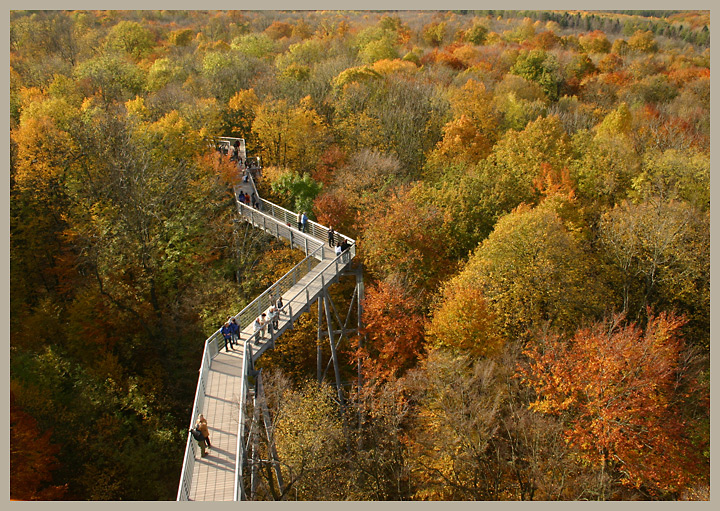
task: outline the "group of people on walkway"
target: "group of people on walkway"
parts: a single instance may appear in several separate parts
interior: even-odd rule
[[[255,335],[255,343],[257,343],[264,338],[267,329],[272,337],[273,332],[278,330],[279,326],[279,311],[283,308],[282,296],[275,300],[273,295],[271,293],[270,298],[271,304],[267,312],[261,313],[255,320],[253,324],[253,328]]]
[[[253,191],[251,195],[247,195],[247,192],[240,191],[238,194],[238,201],[246,205],[254,207],[256,209],[260,209],[260,203],[258,197]]]
[[[334,228],[330,225],[328,232],[328,243],[330,247],[335,247],[335,252],[336,256],[338,256],[345,252],[349,247],[350,249],[350,244],[346,238],[343,238],[341,242],[336,245],[335,242],[335,233]],[[350,256],[346,254],[346,258],[343,258],[343,262],[347,262],[347,257]]]
[[[239,335],[240,329],[235,317],[229,316],[226,321],[221,328],[221,332],[225,340],[225,347],[227,352],[231,349],[235,350],[234,349],[234,345],[239,345]]]
[[[303,211],[303,212],[298,213],[297,221],[298,225],[297,229],[304,233],[308,232],[307,231],[308,223],[308,218],[307,214]]]

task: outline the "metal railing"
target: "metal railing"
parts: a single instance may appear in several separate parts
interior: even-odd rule
[[[218,353],[219,349],[218,340],[224,340],[219,330],[206,340],[203,355],[192,413],[189,430],[194,427],[200,412],[204,404],[206,384],[212,358]],[[189,431],[181,474],[181,481],[177,496],[177,500],[189,500],[190,485],[192,480],[193,468],[194,463],[190,463],[190,455],[194,460],[197,456],[197,445]]]
[[[238,202],[238,208],[240,215],[246,218],[254,226],[263,230],[268,233],[280,238],[286,238],[290,243],[292,248],[303,250],[307,254],[314,253],[320,247],[325,246],[322,241],[312,236],[302,232],[290,226],[281,223],[279,219],[273,217],[259,210]],[[317,259],[322,260],[322,254],[316,254]]]
[[[245,496],[243,480],[243,465],[245,457],[245,447],[243,442],[245,429],[245,401],[249,383],[248,380],[248,374],[249,362],[252,358],[252,348],[247,340],[244,345],[243,357],[242,374],[240,386],[240,397],[238,417],[238,426],[236,450],[235,473],[233,497],[235,501],[245,500]]]
[[[293,212],[264,199],[260,198],[259,201],[261,211],[281,222],[285,225],[293,228],[298,233],[303,232],[298,229],[298,214]],[[329,229],[321,224],[308,219],[307,226],[307,231],[302,234],[307,234],[323,242],[327,242]],[[344,239],[349,243],[354,244],[354,240],[335,231],[334,237],[336,244],[340,244]]]
[[[345,265],[349,264],[351,260],[356,254],[356,246],[353,244],[344,252],[339,255],[332,261],[317,275],[307,282],[303,289],[285,302],[279,313],[283,312],[291,318],[293,317],[292,306],[292,302],[305,293],[305,303],[310,303],[309,288],[313,284],[319,279],[322,288],[331,283],[339,275],[341,268],[344,269]]]
[[[308,219],[308,233],[303,232],[292,225],[297,225],[297,214],[260,198],[251,175],[250,182],[258,198],[260,207],[256,209],[239,202],[235,193],[239,213],[253,225],[275,235],[289,240],[292,248],[303,250],[307,256],[242,310],[234,316],[242,332],[248,326],[280,297],[294,286],[327,256],[330,249],[324,245],[329,229]],[[245,455],[243,441],[245,426],[245,401],[248,385],[248,370],[252,355],[250,341],[257,340],[259,331],[244,342],[243,362],[240,395],[235,475],[234,500],[245,500],[242,465]],[[308,287],[320,279],[322,288],[331,283],[357,253],[354,240],[336,232],[335,240],[338,245],[344,240],[350,242],[350,248],[336,257],[298,293],[286,301],[280,312],[286,313],[292,322],[292,302],[304,292],[309,302]],[[193,428],[204,405],[207,378],[212,360],[226,344],[220,328],[206,339],[189,429]],[[197,458],[198,448],[189,430],[177,500],[189,500],[194,464],[190,461]]]
[[[251,324],[257,316],[270,307],[271,303],[294,286],[318,264],[318,255],[314,252],[319,252],[322,259],[322,253],[327,250],[324,246],[320,246],[312,253],[307,256],[243,309],[235,317],[241,331]],[[212,359],[225,345],[226,341],[219,328],[206,340],[191,419],[190,428],[194,427],[195,423],[204,404],[207,377]],[[193,471],[193,465],[190,461],[190,456],[196,459],[198,446],[189,432],[181,474],[181,481],[176,500],[188,500]],[[245,404],[241,403],[241,410]]]
[[[234,316],[239,326],[241,331],[251,324],[259,316],[278,300],[278,298],[288,291],[313,269],[317,266],[318,262],[316,252],[322,252],[328,250],[321,246],[315,249],[315,251],[307,256],[260,295],[247,305],[244,309]],[[221,347],[225,347],[223,343]]]
[[[260,197],[258,191],[251,173],[249,175],[249,182],[258,200],[259,205],[259,209],[244,205],[237,200],[237,193],[235,193],[235,198],[238,204],[252,210],[261,212],[278,221],[284,226],[291,228],[296,235],[308,234],[323,243],[328,239],[328,235],[329,229],[323,225],[308,219],[308,230],[306,234],[296,227],[298,227],[298,214],[275,204]],[[334,238],[336,244],[340,244],[344,240],[353,245],[356,241],[335,231]]]

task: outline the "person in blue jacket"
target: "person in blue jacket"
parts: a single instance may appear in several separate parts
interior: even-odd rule
[[[225,345],[226,351],[229,351],[232,346],[232,328],[229,321],[226,321],[222,327],[221,332],[225,340]]]
[[[240,329],[235,317],[231,316],[229,319],[231,330],[231,338],[233,344],[239,346],[239,341]]]

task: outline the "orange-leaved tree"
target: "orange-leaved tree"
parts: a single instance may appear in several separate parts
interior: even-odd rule
[[[689,429],[682,417],[683,399],[683,345],[679,330],[686,321],[672,314],[661,313],[650,318],[644,331],[635,323],[622,325],[623,315],[616,315],[589,328],[580,329],[569,342],[559,338],[552,338],[542,345],[532,346],[525,352],[530,362],[519,370],[522,380],[536,391],[538,398],[529,406],[537,412],[565,417],[567,426],[565,434],[567,442],[578,451],[583,459],[623,486],[640,489],[655,497],[675,495],[696,477],[701,469],[697,454],[688,438]]]
[[[10,391],[10,499],[15,500],[60,500],[67,490],[67,486],[47,486],[53,479],[52,472],[60,467],[56,455],[60,449],[51,442],[52,431],[41,432],[38,427],[37,421],[17,405],[12,391]]]
[[[438,283],[451,274],[455,266],[450,256],[453,241],[448,239],[448,228],[446,215],[442,209],[426,201],[424,195],[425,187],[421,184],[413,188],[402,190],[395,196],[389,197],[385,204],[379,204],[376,210],[370,214],[360,242],[368,269],[382,278],[397,275],[407,279],[416,279],[421,282],[424,289],[435,289]]]
[[[364,327],[362,333],[366,339],[365,346],[357,351],[357,356],[362,359],[363,376],[366,381],[382,382],[397,376],[401,376],[404,371],[414,366],[423,350],[424,328],[421,302],[416,292],[398,279],[388,279],[368,288],[364,303],[363,319]]]

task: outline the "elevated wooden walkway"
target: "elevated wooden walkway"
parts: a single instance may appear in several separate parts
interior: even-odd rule
[[[200,413],[207,419],[212,446],[205,458],[201,457],[197,443],[189,434],[177,500],[214,501],[229,501],[242,499],[242,495],[238,490],[238,480],[242,480],[242,472],[237,465],[239,448],[238,435],[242,436],[240,418],[245,396],[243,384],[244,368],[243,352],[246,344],[254,362],[303,314],[350,265],[355,252],[354,244],[342,256],[337,256],[334,249],[327,244],[327,229],[313,222],[309,230],[320,238],[299,231],[292,225],[297,215],[259,198],[259,208],[238,204],[239,214],[247,221],[268,233],[288,240],[294,248],[302,249],[307,255],[305,260],[235,316],[241,328],[240,343],[232,349],[225,345],[222,335],[217,331],[207,340],[192,419],[193,425]],[[267,328],[262,339],[254,330],[253,321],[262,311],[267,313],[271,302],[282,295],[283,307],[278,315],[278,329]],[[251,196],[255,186],[251,181],[235,188],[235,198],[241,190]],[[337,240],[345,238],[339,234]]]

